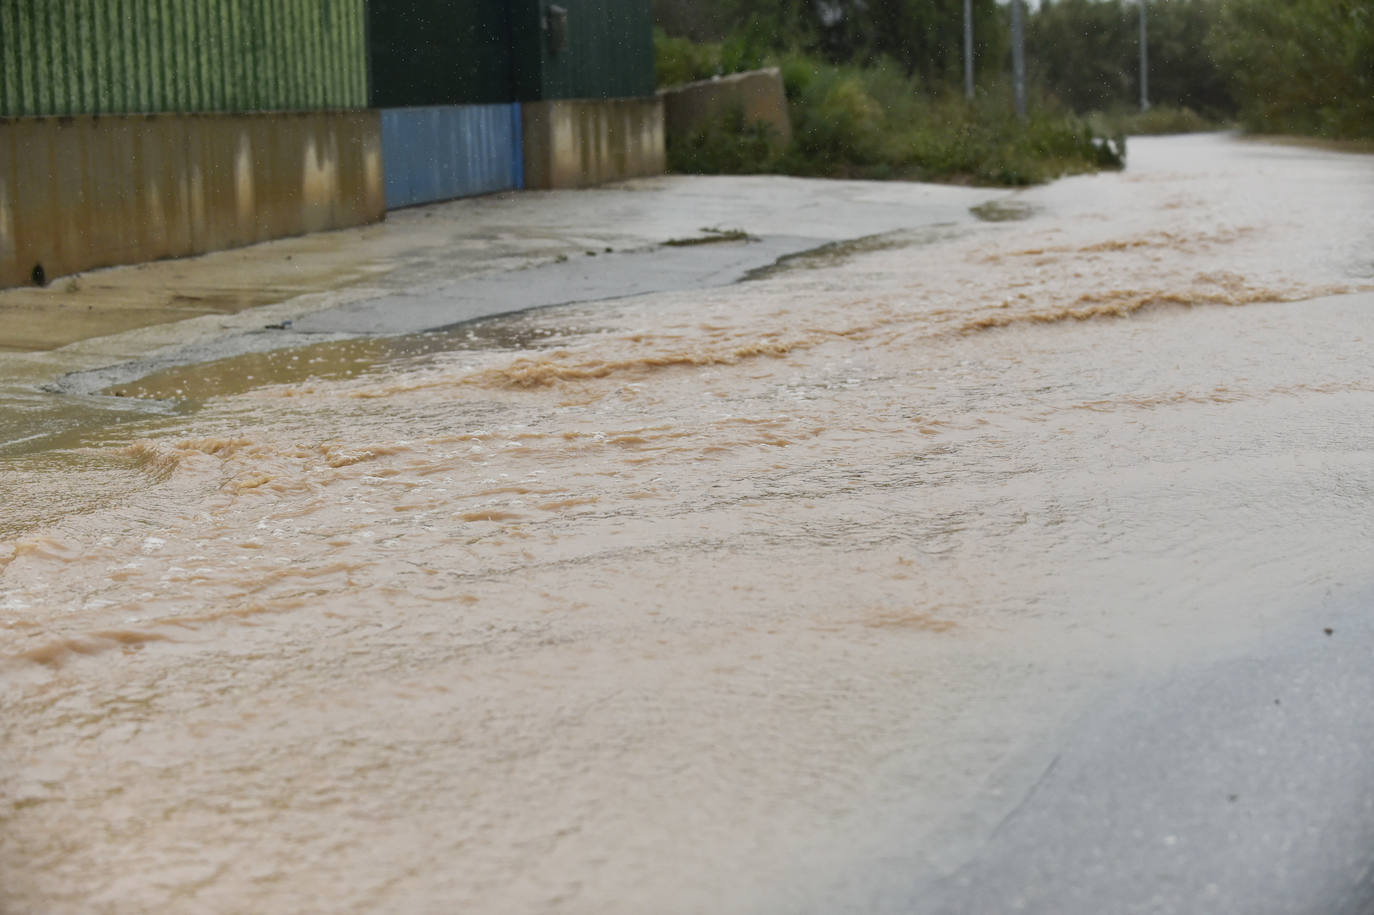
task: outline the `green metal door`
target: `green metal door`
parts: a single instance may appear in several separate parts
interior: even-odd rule
[[[583,98],[594,99],[653,95],[655,85],[650,0],[513,0],[512,39],[516,52],[516,77],[518,98],[523,101]],[[563,21],[557,40],[552,40],[551,20],[555,16]]]

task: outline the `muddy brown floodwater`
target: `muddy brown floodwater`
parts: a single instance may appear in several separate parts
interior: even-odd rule
[[[438,337],[332,344],[151,377],[125,393],[195,397],[197,404],[3,458],[17,510],[0,542],[0,910],[7,912],[835,912],[863,897],[863,874],[883,861],[916,874],[953,868],[1046,764],[1054,733],[1094,695],[1123,678],[1233,651],[1333,593],[1369,588],[1374,567],[1374,159],[1207,137],[1133,141],[1126,173],[1076,178],[1015,196],[1027,218],[792,260],[751,283],[535,312]]]

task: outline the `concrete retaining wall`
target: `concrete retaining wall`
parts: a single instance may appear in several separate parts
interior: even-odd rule
[[[88,269],[199,253],[314,231],[357,225],[382,219],[385,209],[379,114],[374,110],[299,113],[99,116],[0,119],[0,287],[19,285]]]
[[[746,123],[762,122],[770,127],[778,144],[784,147],[791,139],[791,126],[783,82],[778,68],[768,68],[659,90],[664,102],[666,134],[675,139],[684,138],[706,127],[710,121],[737,105],[742,111]]]
[[[525,187],[542,189],[583,187],[626,178],[661,174],[666,170],[662,100],[657,97],[594,100],[582,99],[522,103]]]

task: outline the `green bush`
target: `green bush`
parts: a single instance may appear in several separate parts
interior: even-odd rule
[[[704,174],[755,174],[776,171],[779,144],[771,126],[760,122],[746,123],[742,107],[734,106],[725,110],[702,128],[685,137],[678,138],[670,137],[667,146],[668,168],[674,172]]]
[[[881,160],[886,121],[882,108],[867,92],[862,80],[856,75],[843,73],[838,68],[828,67],[816,74],[790,105],[794,136],[794,162],[804,167],[799,170],[824,172],[842,165],[869,165]]]
[[[1096,112],[1088,118],[1095,131],[1100,133],[1130,135],[1154,135],[1188,133],[1220,129],[1223,123],[1206,119],[1188,107],[1158,106],[1143,112],[1120,109],[1109,113]]]
[[[1120,168],[1125,162],[1125,138],[1098,136],[1087,121],[1068,113],[1035,108],[1024,125],[1007,115],[1011,102],[1003,92],[994,92],[972,105],[950,93],[931,106],[929,125],[908,132],[914,147],[908,168],[913,176],[928,179],[952,178],[978,184],[1019,186],[1041,182],[1066,174],[1109,168]]]
[[[872,67],[841,67],[794,55],[781,63],[794,127],[794,146],[779,162],[791,174],[958,181],[998,185],[1022,185],[1047,180],[1064,173],[1122,166],[1125,152],[1124,139],[1109,141],[1097,136],[1088,122],[1067,113],[1038,107],[1024,125],[1012,118],[1010,92],[996,87],[970,102],[951,90],[932,94],[893,64],[882,62]]]
[[[780,66],[794,134],[785,150],[765,125],[747,123],[740,109],[729,110],[689,137],[669,137],[669,167],[674,171],[704,173],[755,173],[772,171],[809,176],[958,181],[968,183],[1015,186],[1039,182],[1067,173],[1122,166],[1125,140],[1109,141],[1095,134],[1090,122],[1042,102],[1024,125],[1012,116],[1010,92],[999,86],[984,92],[972,103],[951,90],[928,91],[898,63],[880,57],[867,66],[833,64],[812,55],[795,51],[759,59],[737,52],[730,60]],[[666,38],[659,43],[661,73],[698,75],[713,62],[720,68],[719,46],[699,45],[694,51]]]
[[[771,53],[772,36],[763,18],[755,15],[749,19],[743,27],[734,31],[721,42],[719,54],[719,71],[722,75],[758,69],[764,66]]]
[[[656,80],[658,86],[670,86],[709,78],[721,72],[721,58],[720,45],[707,43],[698,44],[684,38],[670,36],[660,28],[654,28],[654,36]]]
[[[719,42],[696,43],[686,38],[670,36],[661,28],[655,27],[653,35],[655,50],[656,84],[662,88],[763,67],[770,56],[768,37],[759,20],[755,19],[743,29],[735,32]]]

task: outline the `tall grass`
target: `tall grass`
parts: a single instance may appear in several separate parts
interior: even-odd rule
[[[1188,107],[1167,106],[1153,106],[1146,111],[1119,108],[1105,112],[1094,112],[1087,117],[1096,132],[1112,135],[1156,135],[1190,133],[1219,130],[1231,126],[1228,122],[1207,119]]]

